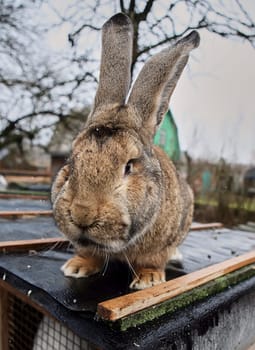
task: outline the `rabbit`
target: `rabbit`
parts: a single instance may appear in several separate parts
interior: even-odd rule
[[[153,144],[153,137],[168,108],[170,98],[178,80],[188,60],[189,52],[200,44],[199,33],[193,31],[170,48],[165,49],[149,59],[140,72],[130,92],[130,70],[132,54],[133,26],[129,17],[122,13],[118,13],[109,19],[102,27],[102,48],[99,83],[92,110],[82,130],[73,142],[70,158],[57,175],[52,187],[52,200],[54,217],[59,228],[73,244],[76,255],[67,261],[62,267],[65,276],[71,276],[76,278],[89,276],[103,270],[105,263],[109,258],[115,261],[126,261],[130,266],[134,276],[130,285],[130,289],[144,289],[165,281],[165,266],[172,256],[178,255],[178,247],[187,235],[193,216],[193,196],[190,188],[177,172],[172,162],[162,150]]]

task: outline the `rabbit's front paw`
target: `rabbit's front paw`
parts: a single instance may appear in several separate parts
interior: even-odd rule
[[[77,255],[67,261],[61,268],[65,276],[70,276],[76,278],[87,277],[89,276],[97,273],[102,269],[103,265],[103,260],[99,257],[82,257]]]
[[[163,282],[165,282],[165,274],[164,270],[156,269],[140,268],[136,276],[130,285],[130,288],[139,290],[154,286],[159,284]]]

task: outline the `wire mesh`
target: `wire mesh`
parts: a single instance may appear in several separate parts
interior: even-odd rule
[[[8,336],[8,350],[95,350],[95,348],[59,322],[47,316],[40,312],[32,306],[24,302],[12,294],[8,294],[8,307],[6,329]]]
[[[43,315],[30,305],[23,302],[16,297],[9,294],[8,297],[8,314],[7,312],[8,319],[7,324],[8,336],[8,340],[9,350],[29,350],[33,349],[33,341],[38,327],[43,317]]]
[[[42,320],[40,324],[35,337],[34,342],[33,350],[92,350],[92,348],[89,344],[63,325],[56,321],[46,316]]]

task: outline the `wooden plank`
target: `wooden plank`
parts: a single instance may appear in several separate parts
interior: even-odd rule
[[[204,223],[206,224],[200,223],[192,223],[190,230],[192,231],[197,230],[201,230],[214,229],[223,228],[223,224],[219,222],[213,222],[211,223]]]
[[[13,169],[5,169],[1,168],[0,171],[1,175],[17,175],[34,176],[51,176],[51,174],[49,170],[41,171],[35,170],[31,170]]]
[[[9,296],[14,296],[21,300],[23,302],[30,305],[40,312],[44,315],[45,315],[54,319],[52,315],[47,311],[47,309],[42,306],[37,302],[33,301],[29,296],[24,294],[7,282],[1,279],[0,280],[0,290],[3,290],[3,292],[9,294]],[[7,320],[7,314],[6,317],[4,321],[6,326]],[[2,349],[5,350],[9,350],[9,346],[5,348]],[[0,337],[1,339],[1,335]]]
[[[250,252],[242,255],[208,267],[181,277],[165,282],[153,287],[109,300],[98,304],[97,311],[97,315],[104,320],[114,321],[137,312],[156,305],[197,287],[207,283],[215,279],[237,270],[247,265],[253,264],[255,261],[255,251]]]
[[[9,241],[4,241],[0,242],[0,252],[2,253],[19,252],[33,250],[39,250],[56,245],[56,247],[61,247],[70,245],[70,241],[65,238],[61,237],[55,237],[53,238],[46,238],[29,240]]]
[[[136,327],[140,325],[164,315],[172,315],[176,312],[178,312],[187,307],[203,301],[211,297],[217,297],[217,294],[221,293],[230,288],[234,287],[243,282],[255,277],[255,272],[254,263],[215,279],[205,284],[178,295],[154,306],[129,315],[120,319],[115,322],[114,328],[124,331],[131,327]],[[213,301],[208,301],[209,305]]]
[[[47,200],[49,199],[49,195],[39,195],[41,194],[36,195],[16,193],[2,193],[4,192],[0,193],[0,199],[23,199],[40,200]]]
[[[38,183],[45,183],[47,184],[51,183],[52,180],[50,176],[34,176],[16,175],[6,175],[5,178],[6,179],[8,183],[33,183],[31,184]]]
[[[27,217],[46,216],[51,216],[52,214],[52,210],[25,210],[23,211],[0,211],[0,218],[12,218],[23,217],[21,218]]]
[[[8,350],[9,348],[8,338],[9,338],[8,324],[7,319],[8,321],[8,295],[7,291],[0,287],[0,350]]]

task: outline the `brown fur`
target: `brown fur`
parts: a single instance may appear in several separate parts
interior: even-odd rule
[[[193,208],[193,197],[190,189],[177,173],[173,164],[161,149],[152,145],[153,136],[161,115],[165,113],[173,90],[188,58],[189,51],[198,45],[198,37],[194,33],[178,42],[172,50],[165,50],[149,61],[135,83],[127,104],[123,103],[123,96],[126,96],[129,83],[130,60],[125,60],[113,42],[122,42],[126,34],[129,47],[127,52],[130,56],[130,35],[132,28],[129,20],[124,14],[118,14],[110,19],[103,28],[104,37],[103,50],[103,60],[101,64],[100,82],[95,101],[95,105],[83,130],[74,141],[69,163],[61,169],[53,185],[52,196],[54,214],[57,224],[65,235],[73,242],[78,254],[63,266],[64,274],[76,277],[86,276],[100,270],[108,258],[127,261],[134,271],[134,280],[131,284],[131,288],[141,289],[161,282],[165,280],[164,267],[186,235],[192,220]],[[108,49],[114,50],[115,55],[107,55]],[[115,59],[118,63],[118,70],[114,71]],[[111,68],[108,75],[105,69],[106,65]],[[157,65],[162,68],[150,70],[151,66],[155,68]]]

